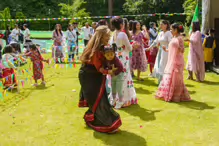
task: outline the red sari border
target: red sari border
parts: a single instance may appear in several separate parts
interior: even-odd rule
[[[93,113],[95,113],[98,106],[103,96],[105,88],[106,88],[105,84],[106,82],[106,78],[107,77],[103,76],[103,79],[99,94],[98,93],[98,98],[97,98],[92,110]]]
[[[112,132],[117,129],[122,125],[121,119],[120,118],[118,119],[110,126],[99,127],[97,126],[93,126],[90,122],[86,121],[87,125],[93,129],[98,132],[104,133],[108,133]]]
[[[86,100],[82,100],[84,101],[79,101],[78,107],[84,108],[82,107],[88,107],[88,104]]]

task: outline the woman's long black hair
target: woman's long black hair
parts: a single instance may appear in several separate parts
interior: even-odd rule
[[[55,30],[58,37],[58,33],[57,26],[59,25],[60,26],[60,30],[59,31],[61,35],[62,36],[63,36],[62,32],[62,28],[61,24],[57,24],[56,23],[56,27]]]
[[[133,27],[132,30],[133,34],[135,34],[137,30],[136,27],[139,22],[138,21],[134,21],[133,23]]]

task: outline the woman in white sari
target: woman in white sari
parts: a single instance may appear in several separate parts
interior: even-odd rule
[[[116,29],[114,33],[110,43],[116,43],[116,44],[118,48],[117,52],[117,56],[120,60],[123,65],[124,69],[124,78],[123,91],[124,95],[123,98],[123,102],[116,102],[116,98],[111,94],[110,95],[110,102],[113,107],[116,104],[115,108],[119,109],[120,108],[129,106],[133,104],[137,104],[136,92],[135,91],[132,78],[131,75],[130,69],[129,54],[131,50],[132,52],[132,47],[126,34],[127,33],[122,32],[123,28],[123,19],[121,18],[113,18],[112,20],[112,24],[115,29]],[[108,79],[110,79],[109,77]]]

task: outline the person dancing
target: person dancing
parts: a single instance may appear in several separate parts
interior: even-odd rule
[[[136,93],[133,82],[131,74],[130,65],[130,58],[129,54],[132,50],[132,47],[126,34],[127,33],[122,32],[124,27],[123,19],[121,18],[116,17],[111,20],[112,25],[115,29],[115,31],[111,40],[111,44],[116,43],[116,44],[118,48],[117,53],[117,57],[119,58],[123,65],[124,69],[124,81],[123,90],[124,94],[123,98],[123,102],[116,102],[116,104],[115,108],[120,109],[118,108],[124,107],[131,106],[129,105],[137,104],[138,100],[137,101]],[[132,45],[134,49],[138,47],[136,43]],[[114,105],[115,101],[116,100],[111,100],[111,105]]]
[[[146,72],[147,68],[147,63],[146,56],[143,46],[143,41],[145,37],[141,31],[141,25],[138,21],[134,21],[133,26],[132,37],[133,41],[135,41],[138,45],[138,47],[136,49],[132,51],[133,55],[132,57],[131,66],[133,70],[137,70],[137,80],[140,81],[144,81],[144,79],[140,78],[141,71],[142,72]]]
[[[180,35],[180,33],[184,31],[183,26],[179,26],[181,25],[175,23],[175,24],[172,25],[172,32],[174,37],[173,38],[170,42],[167,51],[167,47],[163,47],[164,52],[169,52],[167,64],[165,68],[163,77],[161,82],[159,86],[158,92],[156,94],[156,98],[164,100],[168,102],[172,102],[191,101],[190,96],[188,91],[184,83],[183,77],[184,63],[184,55],[183,57],[184,49],[184,43],[183,39]]]
[[[159,49],[156,59],[154,68],[154,72],[153,75],[158,79],[159,84],[162,79],[164,72],[164,70],[166,66],[168,58],[168,52],[164,51],[163,48],[163,47],[167,48],[169,43],[170,42],[172,38],[172,33],[168,30],[170,29],[170,25],[168,21],[164,20],[163,20],[160,25],[160,26],[162,30],[154,41],[148,49],[149,50],[154,49],[152,48],[158,45],[160,46]]]
[[[81,58],[82,65],[80,69],[79,75],[79,79],[81,86],[81,91],[88,104],[89,108],[84,115],[84,119],[87,125],[88,126],[98,132],[109,133],[113,133],[117,132],[122,123],[119,114],[113,110],[108,100],[105,83],[106,81],[106,74],[112,74],[115,72],[112,70],[106,70],[103,68],[104,56],[101,50],[101,45],[108,45],[110,37],[110,29],[106,26],[99,26],[87,46],[87,48],[82,55]]]

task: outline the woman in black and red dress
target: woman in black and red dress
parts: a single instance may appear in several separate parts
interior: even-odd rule
[[[106,26],[100,26],[96,29],[95,33],[89,42],[86,49],[82,55],[81,58],[82,63],[82,67],[80,68],[79,77],[80,82],[81,86],[81,92],[89,107],[87,111],[84,116],[85,121],[88,126],[96,131],[106,133],[113,133],[117,132],[122,123],[121,122],[120,115],[113,110],[108,100],[105,83],[106,81],[106,74],[113,74],[113,70],[105,70],[103,67],[104,57],[101,51],[101,45],[107,45],[110,38],[110,29]]]

